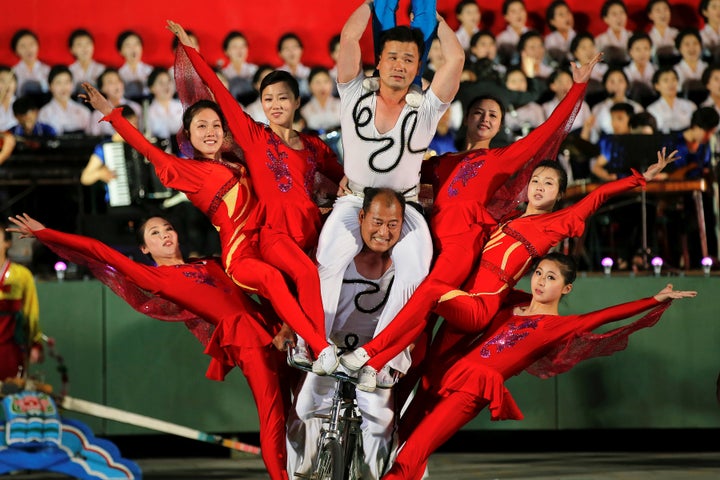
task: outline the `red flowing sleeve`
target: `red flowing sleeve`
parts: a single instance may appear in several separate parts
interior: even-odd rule
[[[578,363],[586,359],[602,356],[609,356],[616,352],[623,350],[627,347],[629,335],[643,328],[647,328],[656,324],[671,302],[659,302],[652,297],[622,304],[579,316],[573,321],[567,317],[559,317],[562,322],[572,321],[572,327],[575,332],[554,347],[545,355],[526,368],[527,372],[541,378],[547,378],[568,371]],[[629,324],[601,334],[593,333],[592,330],[603,324],[632,317],[649,310],[649,312],[637,320]]]
[[[206,327],[211,324],[199,319],[196,315],[165,299],[153,294],[157,287],[167,280],[158,268],[135,262],[114,249],[92,238],[61,232],[46,228],[33,232],[38,239],[61,257],[79,265],[85,265],[96,278],[107,286],[137,311],[156,319],[164,321],[184,321],[192,331],[201,330],[211,333]],[[209,335],[203,334],[199,339],[206,345]]]
[[[512,177],[504,176],[502,185],[492,197],[488,203],[487,208],[495,220],[499,221],[527,200],[526,186],[535,167],[540,161],[547,159],[556,160],[560,146],[571,129],[578,112],[582,105],[587,83],[574,83],[573,87],[558,105],[548,119],[522,139],[506,147],[499,148],[496,155],[504,161],[513,165],[509,172],[518,172]]]
[[[203,185],[203,181],[207,172],[202,162],[192,159],[182,159],[169,154],[154,145],[146,139],[144,135],[121,115],[121,109],[116,108],[102,120],[109,121],[126,142],[148,159],[153,165],[160,181],[167,187],[186,193],[197,193]]]
[[[558,217],[564,217],[575,220],[574,224],[579,228],[579,231],[569,232],[565,231],[564,233],[572,236],[577,236],[581,235],[584,229],[586,220],[605,202],[613,196],[627,191],[639,186],[643,188],[646,184],[645,177],[635,170],[632,170],[632,175],[618,180],[606,183],[602,185],[584,197],[576,203],[557,212]],[[563,230],[567,230],[565,223],[567,222],[557,221],[550,224],[550,229],[557,225],[559,233],[563,233]]]

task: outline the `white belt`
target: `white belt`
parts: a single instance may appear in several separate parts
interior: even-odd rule
[[[420,188],[419,184],[399,192],[405,197],[406,201],[411,202],[418,202],[419,198],[419,194]],[[348,179],[348,188],[352,194],[360,198],[364,198],[364,190],[366,187],[359,184]]]

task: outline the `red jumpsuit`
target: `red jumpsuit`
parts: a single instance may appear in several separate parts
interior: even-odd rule
[[[272,340],[281,324],[272,312],[265,310],[241,291],[226,274],[218,259],[210,258],[179,265],[153,267],[133,261],[116,250],[94,239],[60,232],[46,228],[33,232],[39,240],[64,258],[89,267],[94,275],[138,311],[161,320],[182,320],[206,346],[205,352],[213,357],[206,376],[214,380],[222,381],[226,373],[235,365],[239,366],[248,381],[257,407],[260,425],[261,453],[271,478],[287,480],[286,465],[285,427],[286,415],[290,406],[291,374],[284,360],[285,355],[273,347]]]
[[[183,46],[183,50],[195,70],[215,98],[227,120],[234,141],[241,148],[258,199],[259,239],[260,250],[264,259],[287,274],[296,286],[300,304],[319,332],[324,332],[324,317],[317,266],[308,255],[316,247],[321,224],[320,210],[314,200],[315,173],[319,172],[338,184],[343,176],[343,169],[334,152],[317,135],[299,134],[304,146],[303,150],[295,150],[286,145],[268,126],[257,122],[244,112],[240,105],[223,84],[201,55],[194,48]],[[178,53],[177,63],[183,61],[182,53]],[[182,89],[178,89],[182,99]]]
[[[576,315],[539,315],[523,316],[514,314],[514,305],[502,310],[488,322],[487,328],[470,351],[451,362],[443,362],[445,367],[430,366],[429,384],[420,391],[401,421],[407,428],[414,429],[403,446],[395,462],[383,479],[421,479],[428,458],[434,451],[483,409],[488,406],[492,420],[522,419],[523,415],[504,384],[505,380],[540,363],[546,362],[544,366],[530,373],[546,376],[566,371],[583,359],[601,355],[609,355],[626,347],[628,336],[635,331],[654,325],[671,302],[659,302],[651,297],[584,314]],[[652,309],[649,313],[632,323],[603,334],[593,334],[592,330],[607,323],[631,317]]]
[[[441,299],[434,311],[443,317],[447,323],[464,332],[478,333],[496,313],[512,288],[527,271],[534,259],[544,255],[564,238],[580,236],[584,230],[586,220],[611,196],[646,184],[644,177],[633,169],[631,176],[604,184],[573,205],[550,213],[517,217],[499,226],[491,235],[483,249],[478,268],[472,273],[464,285],[464,292],[447,300]],[[438,289],[438,298],[454,290],[451,285],[446,285],[445,291]]]
[[[278,315],[300,335],[304,338],[315,352],[319,352],[328,345],[324,333],[317,329],[290,292],[282,272],[262,256],[257,245],[257,229],[261,221],[254,193],[244,166],[223,161],[204,159],[188,159],[175,157],[152,145],[140,132],[121,116],[119,109],[115,109],[104,119],[110,122],[118,133],[153,164],[158,177],[164,185],[186,194],[189,200],[207,216],[218,231],[222,249],[222,262],[228,274],[246,292],[255,293],[269,300]],[[319,326],[324,327],[322,321]]]
[[[475,259],[479,257],[488,234],[498,224],[488,208],[499,189],[506,200],[513,201],[520,192],[526,192],[526,183],[536,164],[546,158],[555,158],[558,147],[571,127],[584,96],[587,83],[576,83],[546,121],[526,137],[506,147],[446,154],[423,163],[424,177],[430,164],[433,172],[425,180],[433,183],[435,195],[431,220],[431,232],[434,238],[437,255],[430,273],[403,308],[385,329],[363,347],[372,358],[367,364],[378,370],[416,339],[425,327],[428,314],[439,299],[435,292],[446,290],[447,285],[460,286],[470,273]],[[500,216],[507,213],[507,206],[497,206],[501,209]],[[510,181],[510,176],[519,171],[518,175]],[[501,189],[509,184],[514,187]]]

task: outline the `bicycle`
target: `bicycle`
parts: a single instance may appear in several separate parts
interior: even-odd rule
[[[336,379],[336,384],[329,413],[325,414],[315,414],[316,417],[326,420],[323,424],[318,442],[318,452],[316,457],[313,461],[310,473],[295,473],[296,477],[312,480],[357,480],[361,478],[361,467],[364,460],[364,453],[360,425],[362,420],[361,415],[356,399],[356,386],[358,379],[340,371],[336,371],[326,376]],[[312,372],[312,368],[295,362],[293,358],[294,350],[291,343],[287,342],[287,361],[290,366],[308,372]],[[345,351],[354,349],[357,344],[358,339],[356,335],[348,335],[345,340]]]

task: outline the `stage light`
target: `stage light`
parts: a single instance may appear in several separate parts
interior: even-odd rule
[[[611,273],[612,267],[614,263],[613,259],[609,257],[606,257],[601,260],[601,265],[603,266],[604,274],[608,277]]]
[[[67,269],[67,264],[61,261],[59,261],[55,263],[54,268],[58,281],[63,281],[65,276],[65,272]]]
[[[713,263],[713,259],[710,257],[703,257],[701,261],[702,266],[704,274],[707,278],[710,274],[710,273]]]
[[[651,263],[653,267],[654,274],[655,276],[659,276],[661,272],[663,264],[664,263],[662,258],[657,256],[652,258]]]

